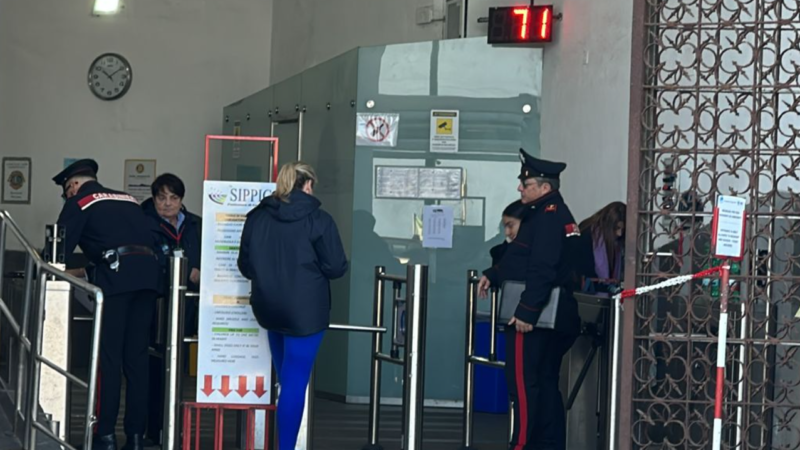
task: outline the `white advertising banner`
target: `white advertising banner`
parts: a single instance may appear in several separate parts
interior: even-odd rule
[[[205,181],[203,196],[202,252],[200,294],[197,403],[266,404],[270,403],[271,371],[271,360],[266,331],[259,326],[249,305],[250,282],[241,275],[237,264],[241,235],[247,213],[274,190],[274,183]]]

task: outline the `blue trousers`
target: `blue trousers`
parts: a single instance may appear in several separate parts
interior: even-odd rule
[[[279,450],[294,450],[298,436],[305,405],[305,394],[318,350],[324,335],[324,331],[309,336],[295,337],[269,331],[268,335],[270,348],[273,362],[281,388],[278,400],[277,418],[278,426]]]

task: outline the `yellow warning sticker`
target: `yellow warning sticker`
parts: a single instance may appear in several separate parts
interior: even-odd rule
[[[437,121],[436,132],[440,135],[453,135],[453,118],[438,118]]]
[[[459,144],[459,111],[455,110],[432,110],[430,124],[430,152],[453,153],[457,153]]]

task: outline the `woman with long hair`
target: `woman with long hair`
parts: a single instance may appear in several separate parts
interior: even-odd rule
[[[238,265],[242,274],[252,281],[251,306],[260,325],[267,330],[272,358],[280,386],[277,415],[279,442],[279,450],[294,450],[304,410],[306,390],[317,353],[325,331],[329,327],[331,302],[330,280],[342,277],[347,272],[348,264],[337,228],[332,217],[320,208],[321,204],[313,195],[317,177],[313,168],[304,162],[293,162],[282,167],[279,173],[275,192],[264,200],[248,214],[242,234]]]
[[[579,245],[579,256],[577,260],[577,274],[581,279],[582,290],[589,292],[602,291],[611,286],[619,285],[622,280],[626,211],[626,205],[621,202],[612,202],[579,224],[581,235]]]

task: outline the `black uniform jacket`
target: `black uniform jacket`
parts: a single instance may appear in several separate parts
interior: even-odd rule
[[[338,231],[332,217],[320,208],[319,200],[299,190],[293,190],[287,203],[273,196],[267,197],[248,214],[243,230],[238,263],[241,273],[252,281],[251,304],[255,316],[261,326],[269,330],[293,336],[307,336],[323,330],[329,326],[331,301],[330,280],[342,277],[347,272],[348,264]]]
[[[169,257],[173,256],[176,249],[181,249],[188,261],[188,274],[193,269],[200,269],[201,257],[201,238],[202,222],[199,216],[191,213],[184,206],[181,210],[185,217],[183,222],[178,230],[159,216],[152,198],[142,202],[142,208],[151,219],[156,232],[156,242],[161,256],[166,262]],[[169,283],[166,263],[162,276],[163,281],[161,284],[165,295]],[[195,292],[199,291],[199,287],[187,279],[189,291]]]
[[[94,270],[90,272],[90,281],[102,289],[105,295],[111,295],[146,290],[157,291],[160,267],[155,255],[155,243],[152,222],[141,209],[136,199],[129,194],[108,189],[95,181],[83,183],[76,195],[66,201],[58,220],[58,225],[65,228],[66,238],[64,251],[67,256],[71,255],[78,244],[88,260],[94,264]],[[113,270],[107,262],[103,260],[103,254],[109,250],[114,250],[128,246],[147,247],[153,251],[149,254],[142,252],[131,252],[120,257],[119,270]]]
[[[580,321],[577,310],[577,304],[573,296],[575,285],[575,265],[573,248],[577,243],[580,232],[569,209],[566,205],[560,193],[556,191],[549,194],[532,203],[522,219],[517,236],[510,244],[502,244],[492,249],[493,266],[484,272],[492,286],[500,287],[505,280],[525,281],[526,287],[514,316],[525,322],[534,324],[538,321],[541,310],[548,304],[553,287],[561,287],[561,292],[556,327],[558,331],[570,334],[577,334],[580,330]]]

